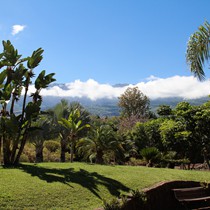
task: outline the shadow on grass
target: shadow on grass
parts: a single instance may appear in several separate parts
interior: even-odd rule
[[[123,191],[128,192],[130,189],[118,181],[110,178],[108,178],[96,172],[91,173],[85,170],[81,169],[79,171],[75,171],[73,168],[65,169],[53,169],[42,167],[40,167],[36,165],[24,165],[22,164],[18,167],[25,172],[37,177],[40,179],[45,181],[49,183],[55,182],[59,182],[67,185],[71,187],[71,183],[76,183],[89,190],[96,196],[101,199],[100,195],[98,193],[98,185],[102,185],[107,188],[111,195],[118,196],[120,195],[120,191]]]

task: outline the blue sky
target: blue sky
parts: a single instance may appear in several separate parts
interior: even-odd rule
[[[210,22],[210,0],[204,0],[105,0],[8,0],[6,1],[0,0],[1,5],[0,22],[0,36],[1,40],[11,40],[14,45],[18,48],[19,52],[26,56],[30,54],[34,50],[41,47],[45,50],[44,55],[44,60],[37,70],[36,74],[44,68],[48,73],[55,72],[58,83],[71,83],[79,80],[85,83],[91,79],[100,84],[113,84],[120,83],[135,84],[152,80],[150,76],[166,79],[176,76],[182,77],[191,75],[185,60],[186,45],[190,35],[206,20]],[[206,67],[207,79],[210,75],[210,71]],[[13,30],[16,24],[16,31]]]

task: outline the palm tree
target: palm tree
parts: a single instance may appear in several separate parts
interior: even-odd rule
[[[113,151],[115,152],[119,147],[115,134],[112,127],[108,125],[102,125],[100,126],[91,130],[88,137],[80,139],[77,145],[78,151],[80,153],[85,157],[83,158],[90,159],[91,163],[93,158],[94,160],[95,158],[95,162],[100,164],[104,162],[103,159],[103,155],[108,151]]]
[[[191,35],[187,45],[186,59],[188,64],[189,64],[191,72],[200,80],[201,80],[205,79],[205,73],[203,69],[203,67],[206,61],[208,61],[210,57],[209,51],[210,35],[210,24],[206,21],[204,24],[199,27],[198,31],[197,31]]]
[[[64,99],[62,99],[61,102],[56,105],[50,112],[53,112],[57,122],[61,120],[61,118],[69,119],[68,118],[69,114],[75,110],[78,109],[80,112],[80,116],[78,120],[80,120],[82,121],[82,125],[91,123],[90,122],[90,115],[88,111],[79,103],[78,102],[74,102],[68,103],[68,101]],[[61,162],[65,162],[66,158],[66,152],[69,151],[68,146],[68,129],[65,128],[65,127],[58,123],[57,126],[57,132],[59,133],[60,139],[61,149],[60,160]],[[79,135],[83,136],[86,132],[86,129],[82,130],[84,131],[79,132]]]
[[[68,118],[69,113],[70,113],[68,101],[64,99],[62,99],[60,103],[59,103],[51,110],[54,114],[57,121],[61,120],[61,118]],[[57,124],[57,128],[58,132],[60,135],[60,141],[61,147],[60,160],[61,162],[65,162],[66,158],[65,156],[67,145],[67,138],[68,138],[67,134],[67,130],[64,128],[59,124]]]
[[[48,114],[42,114],[34,121],[32,122],[32,126],[28,135],[28,138],[33,145],[35,146],[36,154],[36,162],[43,162],[43,155],[44,141],[55,137],[54,135],[55,133],[55,124],[54,124],[52,116]]]
[[[67,132],[67,136],[70,143],[70,161],[73,162],[74,152],[75,145],[79,135],[79,132],[85,129],[85,128],[89,128],[91,126],[88,124],[82,124],[82,120],[80,120],[81,114],[79,109],[76,109],[71,111],[67,119],[62,117],[60,121],[58,121],[60,125],[61,125],[65,128]]]

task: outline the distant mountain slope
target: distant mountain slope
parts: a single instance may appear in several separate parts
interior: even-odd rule
[[[75,101],[81,103],[81,105],[85,107],[91,114],[102,116],[118,116],[119,114],[118,100],[117,98],[111,99],[101,99],[93,101],[87,98],[69,97],[57,97],[53,96],[53,97],[49,96],[45,96],[43,99],[43,103],[42,107],[43,109],[47,109],[51,108],[61,101],[61,99],[65,99],[71,102]],[[169,98],[161,98],[155,99],[150,101],[150,104],[151,110],[155,112],[159,105],[170,105],[173,109],[177,104],[178,103],[183,101],[187,101],[193,105],[200,105],[208,101],[210,99],[207,97],[196,99],[187,100],[180,98],[176,98],[171,97]]]
[[[78,102],[87,109],[90,113],[94,115],[105,116],[118,116],[120,111],[119,107],[118,106],[118,98],[113,98],[111,99],[105,98],[94,100],[89,99],[91,98],[85,97],[63,97],[58,95],[56,96],[48,96],[44,95],[43,98],[42,109],[45,110],[51,108],[53,108],[56,104],[60,103],[61,99],[65,99],[70,102]],[[196,99],[186,100],[182,98],[178,97],[170,97],[166,98],[159,98],[151,100],[150,101],[150,106],[152,111],[155,112],[160,105],[168,105],[174,108],[177,104],[178,103],[182,101],[187,101],[193,105],[199,105],[209,100],[209,98],[208,97],[204,97]],[[52,87],[57,88],[57,87],[63,90],[70,90],[68,83],[54,83],[49,85],[50,86],[46,89],[54,88]],[[21,110],[22,99],[20,99],[20,101],[16,104],[15,108],[16,112],[20,112]],[[128,85],[128,84],[117,84],[112,86],[116,88],[129,86]]]

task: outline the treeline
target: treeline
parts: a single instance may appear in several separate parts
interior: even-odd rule
[[[29,142],[35,146],[36,154],[32,155],[33,151],[28,144],[23,154],[23,160],[40,162],[45,161],[83,161],[102,164],[121,164],[142,165],[173,168],[176,165],[186,164],[205,163],[206,167],[209,168],[210,132],[210,101],[198,106],[192,105],[188,102],[179,102],[174,109],[167,105],[160,105],[157,111],[157,115],[150,111],[149,100],[137,87],[134,88],[129,88],[120,96],[118,105],[121,109],[121,115],[118,117],[108,117],[102,118],[98,116],[92,116],[80,104],[75,102],[69,103],[63,100],[52,109],[42,115],[37,122],[35,121],[33,126],[40,128],[30,132]]]

